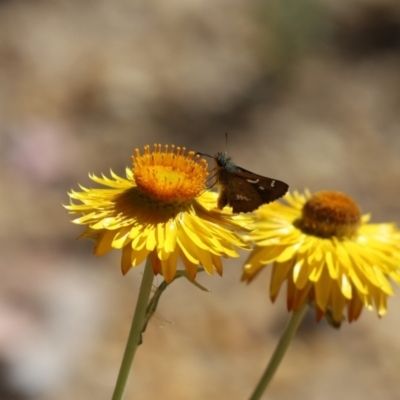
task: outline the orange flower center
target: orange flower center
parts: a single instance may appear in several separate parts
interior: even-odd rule
[[[306,202],[303,208],[301,220],[299,222],[299,227],[303,232],[324,238],[328,238],[333,236],[340,237],[351,237],[356,234],[361,220],[361,212],[359,207],[353,199],[341,193],[330,191],[323,191],[315,194]]]
[[[135,154],[132,158],[134,164],[133,171],[136,184],[146,193],[157,200],[168,202],[184,202],[192,199],[196,197],[204,190],[206,179],[208,175],[207,170],[208,166],[206,161],[192,151],[185,154],[186,149],[178,147],[165,145],[163,152],[160,144],[155,144],[152,153],[149,146],[144,146],[144,155],[141,155],[139,149],[135,149]]]

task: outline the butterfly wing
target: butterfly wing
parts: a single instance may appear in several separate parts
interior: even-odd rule
[[[251,211],[259,207],[260,205],[269,203],[285,195],[288,190],[288,185],[281,181],[252,173],[242,169],[235,175],[239,177],[246,193],[246,197],[252,198],[253,200],[247,202],[247,207],[240,197],[236,199],[236,205],[238,209],[242,204],[244,208],[243,212]],[[239,206],[238,201],[241,201]]]
[[[262,204],[262,200],[255,187],[247,182],[243,177],[238,174],[231,175],[228,185],[222,188],[220,196],[222,201],[226,201],[226,205],[227,204],[232,207],[232,211],[235,213],[242,212],[248,212],[252,211],[257,208]]]
[[[231,206],[234,213],[243,212],[251,212],[263,204],[269,203],[283,196],[288,190],[288,185],[281,181],[252,173],[237,166],[237,171],[229,173],[229,178],[220,180],[221,187],[220,194],[218,201],[218,207],[222,208],[226,205]]]
[[[263,203],[268,203],[280,198],[286,194],[289,188],[289,187],[285,182],[275,179],[255,174],[241,168],[237,174],[246,180],[246,181],[254,186],[261,197]]]

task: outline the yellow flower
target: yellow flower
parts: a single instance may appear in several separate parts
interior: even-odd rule
[[[270,300],[275,301],[282,285],[286,280],[287,286],[287,306],[289,311],[299,311],[303,303],[307,302],[315,308],[318,321],[325,315],[333,324],[341,324],[346,309],[348,322],[358,319],[364,306],[371,311],[374,307],[380,317],[387,312],[387,296],[394,295],[389,278],[400,284],[400,234],[393,224],[369,224],[369,215],[362,216],[358,205],[349,197],[340,193],[327,191],[317,193],[311,196],[308,191],[303,195],[296,192],[285,197],[287,205],[276,203],[261,207],[256,213],[258,218],[255,230],[249,234],[249,238],[255,243],[255,247],[245,264],[242,279],[249,282],[268,264],[273,263],[270,291]]]
[[[138,266],[147,256],[151,257],[154,274],[162,273],[168,283],[174,279],[179,258],[182,261],[190,277],[195,279],[198,265],[202,265],[205,271],[212,275],[216,270],[221,276],[222,272],[221,257],[237,257],[236,246],[242,248],[248,247],[236,232],[249,217],[235,216],[215,210],[217,198],[217,194],[205,190],[205,184],[208,174],[206,161],[196,156],[194,152],[185,153],[185,149],[173,146],[162,149],[160,145],[154,145],[153,151],[146,145],[142,155],[137,148],[133,158],[133,170],[126,169],[126,179],[119,177],[111,171],[111,178],[89,175],[92,180],[107,188],[89,189],[81,187],[82,191],[70,191],[71,204],[65,207],[73,214],[83,214],[72,222],[88,226],[80,237],[87,237],[97,241],[93,252],[100,257],[112,249],[122,249],[121,269],[124,275],[133,266]],[[81,204],[76,204],[71,200],[78,200]]]

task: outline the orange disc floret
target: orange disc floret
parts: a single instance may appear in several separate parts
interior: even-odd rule
[[[171,202],[183,202],[197,197],[205,188],[205,184],[208,173],[207,169],[208,167],[207,162],[194,152],[192,151],[185,154],[186,148],[165,145],[163,152],[161,144],[155,144],[152,153],[148,145],[144,147],[144,154],[140,154],[139,149],[135,149],[135,154],[132,158],[134,164],[133,171],[135,181],[138,186],[149,195],[159,200]]]

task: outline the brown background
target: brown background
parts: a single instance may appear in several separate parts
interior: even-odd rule
[[[170,143],[213,154],[225,148],[225,131],[229,133],[228,153],[244,168],[288,182],[292,189],[335,190],[346,192],[358,201],[364,212],[371,212],[373,222],[400,221],[399,151],[400,143],[400,3],[396,0],[342,1],[294,0],[203,0],[147,1],[143,0],[1,0],[0,7],[0,233],[1,240],[0,319],[0,399],[29,400],[110,399],[127,336],[142,271],[142,266],[121,277],[118,251],[98,259],[92,255],[92,243],[74,240],[82,229],[72,225],[60,204],[69,202],[65,192],[79,184],[90,185],[87,172],[123,174],[134,148],[155,142]],[[134,364],[126,399],[247,399],[271,354],[288,317],[282,296],[274,306],[268,301],[268,273],[264,273],[249,286],[239,283],[243,258],[224,263],[224,278],[201,276],[200,280],[212,293],[202,293],[184,280],[175,282],[164,295],[157,313],[149,326]],[[299,398],[316,399],[400,399],[399,295],[389,300],[389,314],[380,321],[373,312],[364,311],[360,320],[335,332],[324,323],[316,324],[312,315],[305,320],[265,398],[280,400]]]

